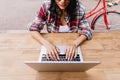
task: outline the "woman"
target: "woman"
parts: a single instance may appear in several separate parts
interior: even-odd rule
[[[39,11],[37,17],[30,26],[29,29],[31,34],[37,41],[41,43],[46,47],[47,51],[46,57],[49,58],[49,57],[54,60],[58,60],[59,59],[58,52],[59,54],[59,50],[56,46],[49,42],[45,39],[44,39],[40,33],[41,30],[43,29],[47,30],[48,33],[52,33],[67,32],[77,32],[81,35],[69,45],[67,47],[65,51],[66,57],[66,59],[70,60],[77,56],[76,51],[76,50],[79,45],[86,40],[91,39],[91,33],[89,27],[89,25],[84,16],[84,9],[79,0],[50,0],[50,2],[47,2],[45,3],[41,6]]]

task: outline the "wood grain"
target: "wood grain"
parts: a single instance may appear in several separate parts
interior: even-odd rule
[[[84,42],[81,46],[82,51],[84,58],[84,60],[88,61],[89,60],[98,60],[102,63],[86,72],[37,72],[28,66],[24,64],[24,61],[29,60],[38,60],[40,48],[41,44],[40,44],[33,39],[27,31],[25,32],[17,32],[17,31],[14,33],[7,32],[3,33],[0,33],[0,80],[49,80],[47,79],[52,80],[120,80],[120,31],[115,31],[97,32],[93,32],[93,37],[91,40]],[[79,36],[77,33],[58,33],[54,34],[52,33],[50,34],[43,34],[44,37],[51,42],[55,44],[68,44],[70,43]]]

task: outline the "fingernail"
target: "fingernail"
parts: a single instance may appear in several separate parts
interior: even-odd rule
[[[66,58],[68,61],[67,57]]]
[[[69,57],[68,60],[69,62]]]
[[[76,58],[76,56],[73,57]]]

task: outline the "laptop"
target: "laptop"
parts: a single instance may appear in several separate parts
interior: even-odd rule
[[[45,53],[46,55],[46,49],[43,45],[41,48],[39,57],[38,61],[25,61],[25,65],[26,64],[32,68],[38,71],[43,72],[75,72],[86,71],[99,64],[101,63],[98,61],[84,61],[83,58],[82,54],[81,49],[79,46],[77,49],[77,53],[78,51],[76,58],[72,58],[74,59],[67,61],[69,60],[65,59],[65,55],[64,50],[65,52],[66,46],[64,45],[59,45],[57,46],[60,50],[59,57],[60,59],[57,61],[55,61],[51,59],[47,59]]]

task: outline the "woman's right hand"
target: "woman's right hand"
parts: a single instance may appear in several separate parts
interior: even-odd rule
[[[35,39],[39,42],[43,44],[46,48],[47,50],[46,56],[49,60],[49,57],[54,60],[58,60],[59,58],[58,54],[59,52],[59,48],[58,48],[54,45],[49,42],[37,31],[32,31],[30,32],[34,39]]]
[[[59,55],[58,55],[60,51],[59,52],[59,48],[52,44],[48,42],[47,42],[43,45],[45,46],[47,50],[46,55],[47,59],[51,58],[53,60],[59,60]]]

